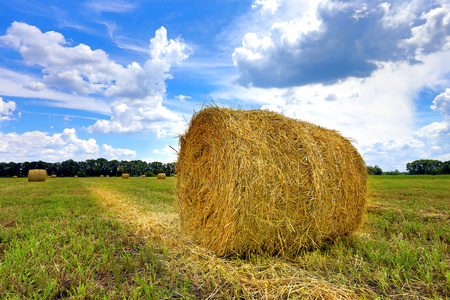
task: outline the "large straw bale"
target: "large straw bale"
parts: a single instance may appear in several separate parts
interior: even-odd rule
[[[129,179],[130,177],[128,173],[123,173],[122,175],[122,179]]]
[[[44,169],[33,169],[28,171],[28,182],[33,182],[46,181],[47,177],[47,171]]]
[[[166,179],[166,174],[164,173],[158,173],[157,175],[157,179]]]
[[[237,110],[215,107],[208,107],[194,114],[187,131],[180,139],[180,151],[176,167],[177,179],[176,190],[182,230],[194,241],[209,249],[218,255],[260,253],[293,256],[301,249],[319,247],[324,241],[347,235],[356,229],[362,224],[367,188],[366,183],[367,171],[364,161],[348,139],[341,136],[338,132],[262,110]]]

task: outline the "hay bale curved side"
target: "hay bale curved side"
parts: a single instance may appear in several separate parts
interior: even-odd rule
[[[158,173],[157,175],[157,179],[166,179],[166,174],[164,173]]]
[[[180,139],[180,151],[176,167],[177,179],[176,190],[182,230],[196,242],[220,255],[226,255],[231,253],[246,254],[251,252],[273,254],[293,255],[303,248],[319,246],[326,240],[349,234],[362,224],[367,190],[366,183],[367,171],[364,161],[349,141],[336,132],[309,123],[291,119],[269,111],[253,110],[248,111],[211,107],[200,111],[193,116],[187,131]]]
[[[130,177],[131,176],[127,173],[123,173],[122,175],[122,179],[129,179]]]
[[[33,169],[28,171],[28,182],[39,182],[46,181],[47,179],[47,171],[44,169]]]

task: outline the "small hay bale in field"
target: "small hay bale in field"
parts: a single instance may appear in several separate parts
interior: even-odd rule
[[[146,178],[146,175],[142,175],[139,177],[143,178]]]
[[[180,150],[176,167],[177,180],[176,191],[182,230],[195,241],[218,255],[260,253],[293,256],[301,249],[318,247],[324,242],[351,233],[362,224],[366,199],[367,169],[363,160],[349,140],[341,136],[338,132],[262,110],[237,110],[215,107],[208,107],[194,114],[186,132],[180,139]]]
[[[166,179],[166,174],[164,173],[158,173],[157,175],[157,179]]]
[[[28,182],[35,182],[46,181],[47,177],[47,171],[44,169],[33,169],[28,171]]]
[[[76,178],[78,178],[78,175],[73,176]]]
[[[111,176],[107,175],[105,176],[108,178]]]
[[[129,179],[130,177],[128,173],[123,173],[122,175],[122,179]]]
[[[56,178],[58,176],[56,175],[51,175],[51,178]]]
[[[100,175],[101,178],[104,178],[104,175]]]
[[[13,178],[19,178],[17,176],[13,176]]]

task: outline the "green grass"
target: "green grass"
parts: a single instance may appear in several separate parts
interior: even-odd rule
[[[137,225],[131,221],[125,222],[126,211],[117,211],[104,204],[101,195],[119,200],[134,208],[143,216],[153,214],[172,215],[176,214],[176,202],[173,188],[175,179],[159,180],[155,178],[132,178],[128,180],[117,178],[62,178],[50,179],[46,182],[29,183],[24,179],[0,179],[0,283],[0,298],[13,299],[95,298],[118,299],[223,298],[272,298],[305,297],[325,299],[348,294],[348,300],[355,297],[370,299],[445,299],[450,297],[450,176],[401,176],[370,176],[369,181],[370,196],[366,221],[359,232],[313,251],[304,251],[294,258],[251,256],[245,259],[236,257],[217,259],[202,252],[186,241],[179,240],[163,243],[165,237],[137,234]],[[179,250],[172,245],[184,245]]]
[[[26,179],[0,179],[0,241],[0,298],[13,299],[47,299],[73,297],[79,297],[125,299],[163,299],[177,296],[189,298],[189,284],[174,272],[163,267],[161,260],[161,251],[136,237],[132,228],[115,220],[114,216],[105,212],[94,197],[89,194],[88,186],[95,183],[96,179],[56,178],[44,182],[28,183]],[[130,186],[119,180],[111,179],[126,188]]]

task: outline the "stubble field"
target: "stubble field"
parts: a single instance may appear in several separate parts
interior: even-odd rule
[[[176,199],[174,189],[175,179],[170,177],[163,181],[152,178],[52,178],[44,182],[27,182],[26,178],[0,178],[0,299],[37,299],[84,298],[98,299],[299,299],[445,299],[450,297],[450,176],[401,176],[371,176],[369,180],[370,198],[367,207],[366,221],[360,230],[351,236],[326,245],[320,249],[304,251],[293,258],[254,256],[244,258],[234,257],[221,258],[191,243],[179,230]]]

